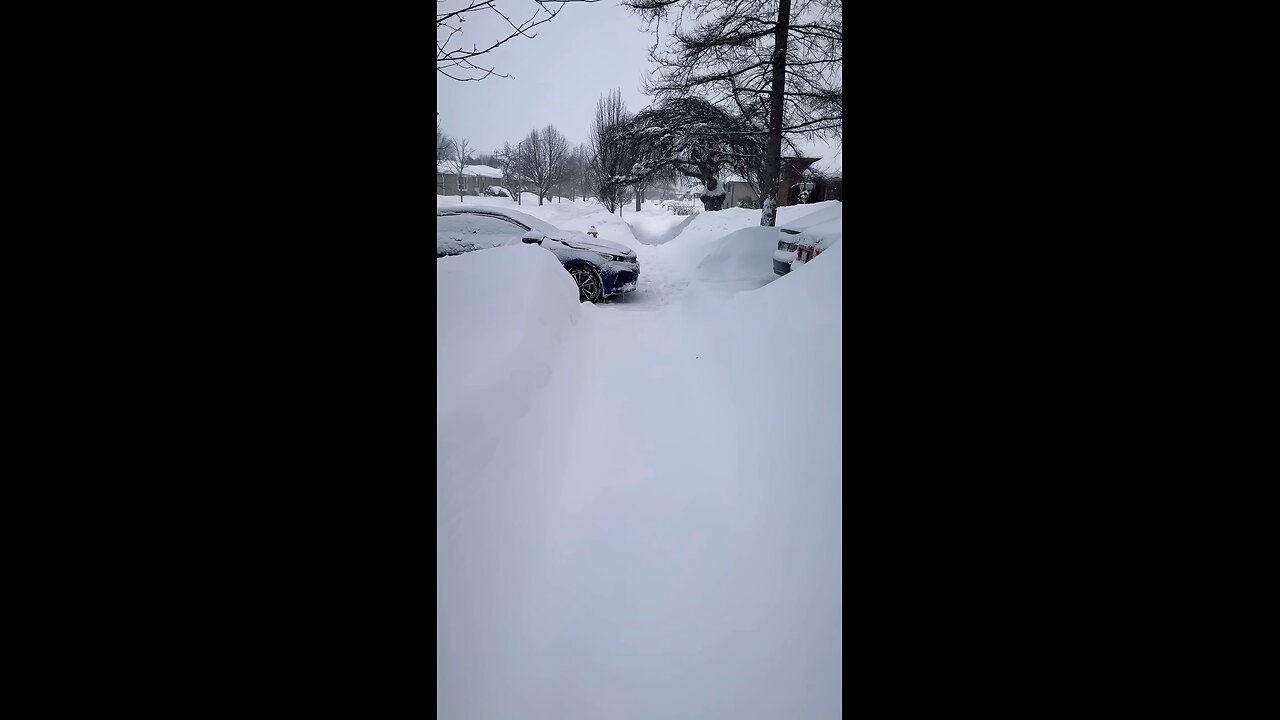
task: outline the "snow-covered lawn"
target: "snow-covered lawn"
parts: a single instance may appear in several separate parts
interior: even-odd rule
[[[600,236],[637,249],[641,266],[640,288],[616,302],[579,305],[573,281],[550,252],[532,245],[500,247],[437,260],[437,716],[453,718],[838,718],[842,709],[842,446],[842,243],[782,279],[771,276],[776,231],[758,227],[760,211],[733,209],[684,217],[627,208],[621,220],[594,203],[535,203],[515,208],[567,230],[600,229]],[[821,207],[779,208],[779,225]],[[466,201],[516,207],[510,199],[469,197]]]

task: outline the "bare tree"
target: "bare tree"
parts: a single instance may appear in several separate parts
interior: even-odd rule
[[[570,148],[566,150],[563,173],[553,189],[553,194],[557,197],[557,201],[560,202],[567,196],[572,200],[576,183],[576,157],[574,149]]]
[[[543,130],[541,139],[543,144],[545,164],[539,183],[540,191],[550,197],[551,189],[568,177],[569,167],[569,144],[566,138],[552,125],[548,124]]]
[[[453,172],[457,177],[457,189],[460,202],[463,202],[463,174],[468,158],[469,153],[473,150],[466,138],[458,138],[452,141],[452,151],[448,163]]]
[[[446,133],[445,135],[439,116],[437,112],[437,134],[436,157],[437,167],[443,158],[447,159],[452,149],[452,141]]]
[[[555,19],[567,3],[594,3],[600,0],[534,0],[529,4],[538,6],[527,20],[516,21],[499,9],[497,0],[437,0],[437,46],[436,69],[439,74],[456,81],[479,81],[491,76],[507,78],[512,76],[497,72],[493,66],[486,68],[474,63],[475,59],[486,54],[518,36],[531,39],[537,36],[529,30]],[[480,14],[496,13],[510,29],[503,28],[496,39],[483,46],[473,42],[470,49],[466,48],[466,38],[462,26],[470,14],[473,20]],[[514,4],[513,0],[502,0],[505,8]],[[446,12],[445,4],[459,9]]]
[[[578,171],[577,180],[579,187],[579,193],[584,201],[586,200],[592,183],[592,156],[590,148],[585,144],[579,144],[575,151],[577,157]]]
[[[661,200],[666,200],[675,193],[678,192],[677,188],[681,175],[680,173],[670,166],[659,168],[650,178],[650,187],[657,189]]]
[[[768,170],[766,160],[766,152],[754,158],[747,158],[738,163],[735,168],[758,198],[764,198],[763,188],[767,185],[765,178]],[[783,135],[783,146],[790,154],[798,154],[800,149],[790,137]]]
[[[532,188],[538,192],[540,206],[550,194],[551,189],[565,177],[568,143],[562,134],[551,124],[540,131],[534,128],[520,144],[515,155],[517,170],[523,177],[527,178]]]
[[[615,89],[598,99],[595,115],[592,122],[590,140],[592,162],[591,169],[597,198],[612,213],[617,209],[633,165],[632,148],[629,143],[620,142],[619,134],[632,117],[621,97],[621,89]]]
[[[504,176],[504,182],[508,190],[512,192],[518,204],[522,204],[522,196],[528,184],[528,179],[521,173],[521,157],[522,149],[520,145],[513,146],[507,141],[495,156],[498,160]]]
[[[517,174],[526,181],[530,189],[537,189],[537,181],[535,177],[538,168],[542,163],[542,143],[538,132],[535,128],[517,145],[514,157],[514,167]],[[542,199],[539,195],[539,204],[542,205]]]
[[[785,135],[840,137],[842,118],[842,0],[736,0],[729,4],[716,0],[624,0],[624,4],[648,21],[651,28],[658,32],[663,20],[668,20],[672,39],[669,52],[661,52],[656,41],[650,55],[659,67],[644,89],[660,99],[700,94],[714,103],[732,107],[755,126],[753,132],[765,140],[765,157],[758,182],[762,200],[761,225],[774,226],[782,167],[780,158]]]
[[[437,133],[436,156],[436,172],[439,173],[442,161],[447,161],[452,151],[452,139],[444,133],[438,112],[437,115]],[[443,186],[437,186],[438,194],[443,192]]]
[[[565,173],[558,187],[562,194],[574,201],[580,194],[585,201],[586,187],[585,178],[589,156],[584,145],[579,144],[567,151],[565,163]]]

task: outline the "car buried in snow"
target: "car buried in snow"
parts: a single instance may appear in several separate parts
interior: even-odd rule
[[[580,301],[595,302],[635,290],[638,280],[639,266],[635,251],[618,243],[594,237],[582,232],[563,230],[526,214],[500,207],[456,204],[439,204],[437,208],[437,258],[482,249],[523,243],[536,244],[552,252],[570,274],[579,290]]]
[[[842,203],[838,202],[833,207],[817,210],[779,228],[780,234],[777,247],[773,257],[774,273],[780,276],[790,273],[795,262],[802,264],[812,259],[836,242],[842,237]]]

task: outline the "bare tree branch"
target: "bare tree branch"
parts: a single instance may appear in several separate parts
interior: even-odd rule
[[[762,197],[762,225],[772,225],[782,170],[781,151],[783,146],[796,149],[791,136],[840,138],[843,110],[842,76],[842,0],[622,0],[656,32],[663,20],[669,20],[670,50],[660,54],[657,39],[649,55],[656,65],[654,74],[643,83],[644,91],[662,101],[699,95],[714,103],[734,108],[748,127],[720,130],[720,138],[768,138],[763,167],[750,157],[736,160],[745,167],[743,174]],[[693,128],[688,135],[706,137],[706,130]]]
[[[600,0],[532,0],[537,7],[529,18],[519,22],[513,21],[509,15],[499,10],[496,4],[497,0],[468,0],[467,6],[451,12],[437,13],[437,45],[436,68],[438,73],[456,81],[479,81],[491,76],[509,78],[508,74],[497,72],[494,67],[484,68],[471,63],[471,59],[487,54],[516,37],[537,38],[528,31],[538,26],[551,21],[570,3],[594,3]],[[505,36],[492,41],[485,47],[473,42],[471,50],[451,45],[455,37],[463,34],[461,23],[465,22],[467,13],[490,11],[501,17],[511,29]],[[463,72],[448,73],[446,69],[457,68]],[[449,34],[442,40],[438,39],[445,29]],[[459,41],[466,42],[460,36]],[[554,5],[550,9],[546,5]]]

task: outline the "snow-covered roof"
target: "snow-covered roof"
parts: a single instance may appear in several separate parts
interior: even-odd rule
[[[500,169],[485,165],[465,165],[463,171],[463,175],[497,178],[503,177],[503,173]],[[438,164],[437,169],[437,173],[454,174],[454,168],[453,163],[443,162]]]
[[[721,196],[727,194],[723,183],[717,184],[717,189],[713,191],[708,191],[703,184],[699,183],[687,190],[687,194],[693,197],[700,197],[704,195],[713,196]]]

